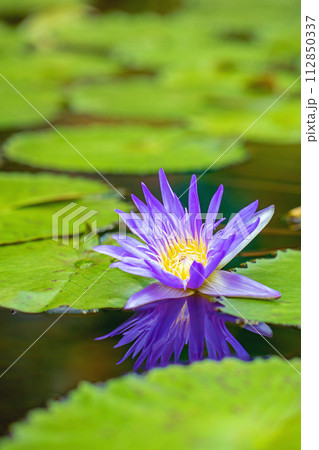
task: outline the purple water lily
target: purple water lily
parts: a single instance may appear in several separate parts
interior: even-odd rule
[[[252,203],[237,213],[222,230],[215,231],[223,219],[217,220],[224,187],[219,187],[211,200],[206,217],[206,221],[203,223],[197,189],[197,181],[195,175],[192,176],[189,192],[188,210],[184,209],[177,195],[172,190],[162,168],[159,173],[159,177],[163,203],[153,196],[146,186],[142,183],[146,204],[132,194],[132,199],[140,212],[140,216],[134,212],[128,213],[116,210],[126,225],[138,239],[127,236],[113,236],[120,246],[102,245],[95,247],[95,251],[115,257],[119,260],[111,265],[129,273],[159,280],[129,298],[125,306],[126,309],[136,308],[158,300],[174,299],[170,306],[175,309],[176,299],[192,295],[196,292],[217,298],[228,297],[267,299],[280,298],[279,292],[237,273],[220,270],[229,262],[268,224],[274,213],[274,205],[257,212],[258,200]]]
[[[206,351],[210,359],[218,360],[233,356],[243,360],[251,360],[248,353],[226,327],[226,322],[238,323],[248,330],[269,337],[273,336],[269,326],[264,323],[252,324],[246,322],[236,317],[219,311],[225,306],[220,303],[212,302],[202,296],[196,294],[188,297],[166,300],[145,305],[138,307],[132,317],[112,332],[97,339],[103,339],[117,335],[124,335],[115,347],[132,344],[130,348],[118,364],[130,356],[137,358],[134,366],[134,370],[138,369],[145,361],[145,369],[151,369],[157,365],[166,366],[174,355],[174,362],[178,364],[183,347],[188,344],[188,353],[190,362],[203,359]]]

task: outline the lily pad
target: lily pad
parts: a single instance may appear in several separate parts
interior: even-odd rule
[[[289,99],[291,100],[282,99],[276,104],[262,117],[255,123],[261,113],[265,111],[266,107],[265,103],[261,109],[256,108],[241,108],[233,109],[217,108],[209,113],[194,117],[192,121],[192,126],[199,132],[213,134],[216,136],[232,136],[237,137],[251,126],[251,127],[245,134],[245,140],[261,143],[272,144],[299,144],[301,139],[300,130],[300,99]],[[270,101],[268,106],[272,103]]]
[[[0,11],[1,16],[10,17],[18,17],[43,9],[48,8],[52,8],[52,0],[17,0],[13,2],[9,0],[1,0]],[[54,5],[56,6],[60,5],[71,4],[84,3],[86,0],[55,0]]]
[[[72,177],[61,175],[17,173],[0,173],[0,244],[6,244],[46,238],[51,238],[54,233],[58,236],[80,235],[94,226],[94,230],[108,227],[112,224],[117,222],[118,216],[113,210],[117,208],[127,211],[132,206],[120,200],[117,193],[113,192],[105,182],[100,182],[83,179],[79,177]],[[54,215],[59,216],[54,231],[52,219]],[[65,228],[61,227],[62,219],[68,216],[69,220],[64,222]],[[69,215],[75,213],[74,217]]]
[[[1,42],[0,53],[1,57],[8,56],[17,52],[21,50],[25,46],[26,42],[26,38],[21,31],[17,29],[2,22],[0,22],[0,38]]]
[[[13,53],[7,56],[3,61],[4,66],[3,75],[9,80],[15,80],[16,83],[21,79],[32,82],[36,79],[46,82],[50,81],[60,83],[64,83],[71,82],[80,78],[91,79],[97,76],[97,78],[115,74],[120,71],[119,64],[106,56],[102,56],[93,54],[86,54],[82,55],[71,51],[31,51],[29,50],[25,52]]]
[[[160,120],[180,120],[186,117],[191,113],[202,111],[205,107],[206,97],[201,88],[195,90],[181,89],[166,87],[160,82],[150,77],[141,77],[122,80],[109,81],[108,83],[103,82],[87,85],[77,85],[70,89],[68,93],[68,97],[71,109],[76,112],[89,114],[93,116],[101,117],[127,119]]]
[[[62,127],[61,131],[93,166],[103,173],[136,173],[140,174],[155,173],[163,166],[168,172],[181,172],[198,170],[205,170],[216,161],[212,169],[216,169],[241,162],[247,158],[247,154],[243,144],[237,143],[222,158],[217,159],[233,141],[229,140],[217,139],[207,134],[196,133],[186,129],[174,127],[162,127],[118,125],[110,127],[95,125],[84,127]],[[15,135],[6,142],[5,147],[6,156],[10,159],[37,167],[82,172],[88,172],[92,169],[79,155],[72,151],[66,151],[65,144],[57,134],[49,129],[41,132],[27,132]]]
[[[274,259],[264,259],[258,260],[254,263],[248,263],[248,268],[240,268],[235,270],[239,274],[244,275],[281,292],[281,298],[273,301],[248,299],[235,299],[229,298],[225,302],[225,307],[224,311],[236,316],[242,317],[245,319],[284,325],[301,325],[301,255],[299,251],[291,250],[285,252],[279,251],[277,255]]]
[[[155,449],[172,448],[189,450],[216,449],[243,450],[267,449],[278,450],[284,448],[295,450],[300,449],[300,376],[284,361],[274,357],[267,361],[256,360],[249,364],[236,360],[226,360],[219,362],[206,361],[188,366],[172,366],[165,369],[156,369],[143,376],[128,375],[99,386],[84,382],[63,401],[50,402],[48,410],[40,409],[30,412],[27,420],[13,425],[12,437],[2,440],[2,450],[13,450],[43,448],[54,449],[58,446],[61,450],[70,448],[85,449],[89,447],[98,450],[105,449],[106,441],[108,447],[118,450],[125,448],[136,449]],[[292,364],[299,370],[301,361],[293,359]],[[70,424],[76,425],[76,431]]]
[[[67,245],[63,245],[51,240],[45,240],[1,247],[0,252],[1,265],[0,272],[1,293],[0,306],[29,313],[35,313],[57,308],[61,306],[71,306],[77,309],[89,310],[103,307],[122,307],[125,303],[129,296],[147,286],[152,280],[124,273],[118,269],[109,270],[110,258],[92,251],[79,251],[72,247],[72,242]],[[94,308],[90,307],[94,304]]]
[[[107,184],[104,182],[88,180],[80,177],[71,177],[63,175],[54,175],[45,173],[39,174],[20,173],[10,172],[5,173],[1,171],[0,176],[0,212],[9,211],[18,208],[43,203],[77,199],[90,194],[108,194],[112,192]]]
[[[26,81],[22,81],[18,76],[18,81],[14,78],[8,79],[11,86],[2,78],[0,78],[0,92],[2,110],[6,112],[0,115],[0,129],[17,129],[34,125],[44,125],[46,121],[35,111],[34,107],[49,121],[53,120],[58,114],[62,108],[63,104],[63,96],[59,87],[56,83],[47,82],[39,83],[37,79]],[[21,96],[17,91],[21,92]]]
[[[72,236],[77,237],[85,232],[95,231],[106,228],[118,223],[118,216],[113,209],[119,209],[127,211],[132,209],[131,205],[122,201],[114,196],[110,198],[103,198],[103,196],[97,196],[95,197],[86,197],[74,202],[59,202],[36,206],[23,208],[8,212],[0,212],[0,244],[6,244],[22,242],[39,239],[52,238],[53,234],[57,237],[62,236]],[[58,219],[54,231],[52,223],[53,216],[58,215],[62,212],[65,207],[65,213]],[[65,229],[62,228],[62,217],[70,218],[73,213],[76,215],[68,221],[64,221]]]

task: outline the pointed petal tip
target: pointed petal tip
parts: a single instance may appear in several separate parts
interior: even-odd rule
[[[96,252],[100,253],[104,253],[105,247],[105,245],[100,245],[93,247],[93,250]]]
[[[197,178],[195,174],[194,173],[191,177],[191,185],[195,183],[197,183]]]
[[[127,302],[123,308],[123,310],[128,310],[133,308],[128,304],[130,302]]]
[[[134,202],[134,198],[136,200],[139,200],[137,196],[133,194],[131,194],[131,198]]]
[[[107,335],[95,338],[93,339],[96,341],[102,340],[108,337],[109,337],[108,333]]]
[[[274,296],[271,298],[276,299],[282,298],[281,297],[281,293],[279,291],[273,290],[272,291]]]

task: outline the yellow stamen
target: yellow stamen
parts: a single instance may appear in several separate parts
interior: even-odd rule
[[[171,243],[166,247],[165,251],[161,253],[160,257],[162,266],[169,272],[177,276],[183,280],[188,280],[190,268],[194,260],[195,261],[200,262],[205,266],[207,262],[207,255],[206,257],[207,250],[205,244],[191,239],[190,241],[182,240],[178,240]]]

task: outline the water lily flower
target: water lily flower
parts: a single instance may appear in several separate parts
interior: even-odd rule
[[[273,299],[281,297],[279,292],[237,273],[222,270],[269,222],[274,212],[274,205],[257,212],[258,200],[240,210],[221,231],[216,230],[224,218],[217,220],[224,187],[221,185],[211,199],[205,221],[203,222],[197,190],[196,175],[192,176],[189,190],[188,209],[184,209],[179,199],[172,189],[162,168],[159,173],[162,203],[152,194],[143,182],[142,187],[146,204],[132,194],[132,199],[140,213],[140,216],[134,212],[128,213],[116,210],[126,225],[137,238],[118,235],[113,237],[119,245],[99,245],[94,249],[119,260],[111,265],[129,273],[158,280],[139,292],[131,296],[125,305],[126,309],[136,308],[156,301],[181,298],[192,295],[196,292],[217,298],[230,297],[264,299]]]
[[[132,358],[137,358],[134,366],[134,370],[138,369],[144,362],[147,370],[159,365],[166,366],[174,354],[174,363],[180,362],[180,357],[183,347],[188,344],[188,354],[189,362],[203,359],[206,347],[208,359],[220,360],[226,357],[236,357],[246,361],[251,359],[248,353],[226,327],[226,322],[238,323],[245,329],[268,337],[272,337],[272,331],[266,323],[248,323],[239,318],[219,311],[224,305],[215,301],[213,302],[202,296],[196,294],[187,297],[154,302],[137,308],[133,316],[112,332],[97,339],[99,340],[119,335],[123,336],[115,347],[131,344],[131,346],[124,356],[117,364],[119,364],[132,355]]]

